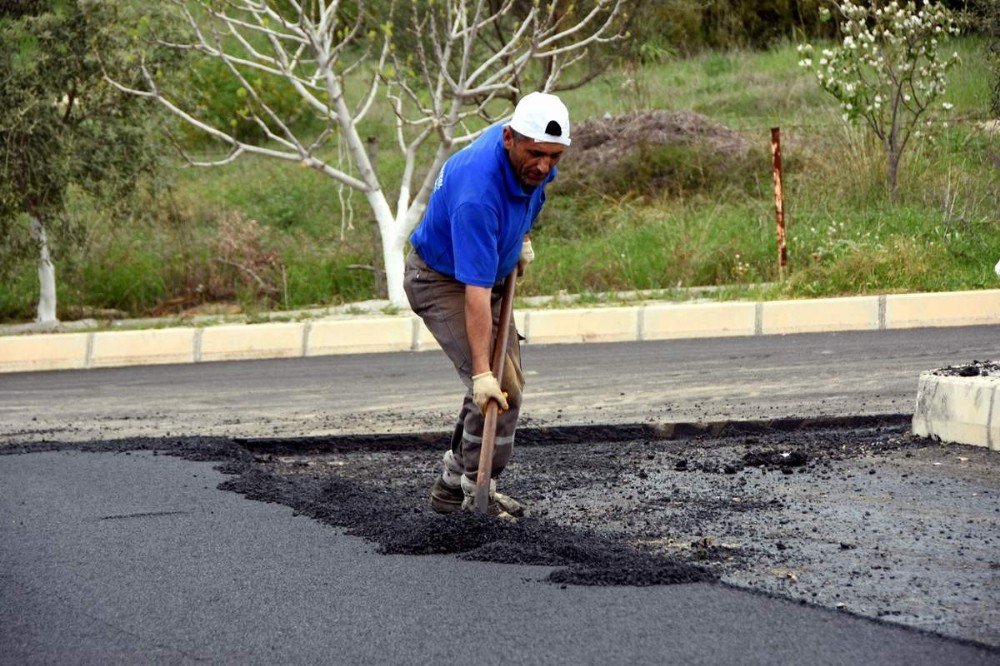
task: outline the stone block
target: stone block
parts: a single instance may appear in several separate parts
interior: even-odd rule
[[[811,300],[797,300],[766,302],[762,303],[761,333],[765,335],[837,331],[870,330],[877,330],[879,326],[879,314],[878,297],[847,297],[843,298],[827,298]]]
[[[271,323],[269,324],[234,325],[224,325],[205,328],[202,333],[201,354],[201,361],[239,360],[273,358],[289,358],[302,356],[304,324],[298,323]]]
[[[1000,450],[1000,377],[973,377],[939,376],[926,372],[920,375],[916,406],[912,424],[913,433],[922,437],[933,437],[945,442],[966,444],[985,447],[995,451]]]
[[[172,328],[170,329],[158,329],[98,332],[94,334],[91,358],[91,367],[106,367],[176,363],[191,363],[194,359],[194,344],[195,330],[191,328]]]
[[[413,332],[411,317],[395,317],[356,318],[315,322],[311,325],[306,352],[306,356],[338,354],[365,353],[407,351],[411,349]]]
[[[643,310],[643,340],[651,340],[706,337],[745,336],[753,335],[755,330],[756,303],[740,303],[672,304],[648,306]]]
[[[11,372],[74,369],[86,368],[89,333],[68,333],[66,334],[47,334],[8,336],[0,337],[0,372]]]

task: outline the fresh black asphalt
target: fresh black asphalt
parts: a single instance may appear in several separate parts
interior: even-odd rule
[[[710,584],[651,587],[564,587],[540,581],[548,569],[465,562],[449,557],[378,556],[363,542],[274,505],[253,502],[215,488],[224,477],[209,464],[144,453],[123,454],[60,451],[0,457],[0,599],[0,662],[7,664],[62,663],[500,663],[983,664],[1000,662],[996,652],[843,614]]]

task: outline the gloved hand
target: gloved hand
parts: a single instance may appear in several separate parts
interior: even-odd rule
[[[472,377],[473,383],[473,399],[475,404],[485,414],[489,400],[496,399],[501,412],[508,409],[507,394],[501,391],[499,384],[491,371],[478,374]]]
[[[523,238],[520,260],[522,262],[526,265],[530,263],[534,260],[535,256],[530,238]]]
[[[535,256],[530,238],[526,237],[523,239],[521,252],[518,264],[518,277],[522,276],[528,264],[534,260]]]

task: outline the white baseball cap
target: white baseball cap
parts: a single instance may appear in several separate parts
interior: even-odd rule
[[[531,92],[519,101],[508,125],[516,132],[537,142],[547,142],[570,146],[570,127],[568,110],[559,97],[547,93]]]

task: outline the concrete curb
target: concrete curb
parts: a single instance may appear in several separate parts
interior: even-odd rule
[[[692,338],[1000,324],[1000,289],[964,292],[891,295],[765,302],[655,303],[623,307],[522,310],[515,313],[517,325],[529,344],[550,344],[654,340]],[[404,313],[399,315],[338,317],[300,323],[231,324],[201,328],[171,328],[139,330],[0,336],[0,373],[249,359],[311,357],[325,355],[429,350],[439,348],[419,317]]]
[[[983,377],[938,376],[930,372],[923,372],[919,379],[916,409],[912,421],[913,434],[923,437],[932,437],[945,442],[965,444],[983,447],[1000,452],[1000,377]]]

